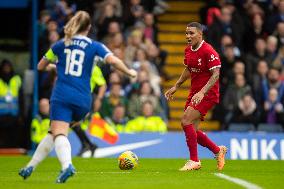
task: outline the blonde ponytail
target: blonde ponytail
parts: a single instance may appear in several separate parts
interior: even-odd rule
[[[64,27],[64,35],[65,33],[64,42],[66,46],[67,46],[71,44],[71,40],[73,36],[79,33],[87,30],[91,22],[90,17],[88,13],[84,11],[78,11],[68,22]]]

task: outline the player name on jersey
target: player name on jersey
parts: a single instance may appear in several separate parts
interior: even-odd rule
[[[75,45],[79,46],[84,49],[85,49],[88,44],[88,43],[82,40],[79,40],[73,39],[71,45]]]

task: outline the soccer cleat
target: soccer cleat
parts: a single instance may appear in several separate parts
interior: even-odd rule
[[[24,178],[22,179],[27,179],[32,173],[34,169],[34,167],[30,166],[28,167],[22,168],[19,172],[18,174],[22,177]]]
[[[75,174],[75,169],[71,163],[65,170],[61,171],[60,172],[59,176],[57,178],[56,183],[65,183],[67,179]]]
[[[85,158],[89,158],[94,157],[95,152],[97,148],[97,146],[95,145],[91,145],[93,146],[87,147],[82,148],[78,155],[79,156]]]
[[[217,168],[220,172],[224,167],[225,163],[225,156],[227,152],[227,147],[223,146],[219,146],[220,150],[216,155],[215,153],[215,158],[217,161]]]
[[[201,163],[200,161],[196,162],[191,160],[188,160],[185,165],[181,168],[180,167],[179,171],[186,171],[197,170],[201,168]]]

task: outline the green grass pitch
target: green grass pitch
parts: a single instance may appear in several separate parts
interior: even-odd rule
[[[86,188],[90,189],[95,188],[99,189],[104,188],[110,189],[115,188],[126,189],[124,188],[139,189],[155,189],[166,188],[173,189],[192,188],[196,189],[201,188],[219,189],[228,188],[244,188],[227,180],[219,178],[213,174],[219,172],[215,170],[216,164],[215,160],[202,160],[202,169],[197,171],[185,172],[179,172],[178,170],[186,161],[182,159],[140,159],[138,168],[130,171],[122,171],[118,169],[117,159],[110,158],[100,159],[90,159],[74,158],[73,163],[77,170],[77,174],[71,178],[64,184],[54,184],[60,168],[57,158],[48,158],[37,168],[30,178],[24,180],[18,176],[18,170],[28,162],[31,157],[0,157],[0,189],[44,189],[51,188],[82,189]],[[225,169],[221,173],[225,174],[229,176],[239,178],[255,184],[263,188],[284,188],[284,161],[251,161],[231,160],[227,162]]]

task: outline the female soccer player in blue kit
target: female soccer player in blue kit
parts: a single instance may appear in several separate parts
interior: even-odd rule
[[[42,141],[38,147],[32,159],[25,168],[20,170],[19,175],[25,179],[30,176],[34,169],[48,154],[53,147],[54,146],[58,158],[62,166],[62,169],[56,181],[58,183],[63,183],[71,176],[75,173],[75,169],[72,164],[71,157],[71,147],[67,137],[69,126],[72,121],[79,121],[84,118],[91,108],[91,96],[90,81],[94,57],[97,56],[104,58],[105,62],[110,64],[117,69],[123,72],[130,77],[136,77],[137,74],[135,70],[127,68],[124,63],[110,52],[108,48],[101,43],[94,41],[87,37],[87,35],[91,27],[91,20],[89,14],[84,11],[78,11],[69,21],[64,28],[65,37],[56,43],[51,47],[40,61],[38,65],[38,70],[43,70],[50,69],[56,65],[57,73],[58,77],[51,96],[50,105],[50,109],[51,131]],[[55,65],[49,63],[56,63]]]

